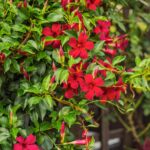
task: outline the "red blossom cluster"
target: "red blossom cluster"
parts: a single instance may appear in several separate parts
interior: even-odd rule
[[[36,137],[34,135],[30,134],[30,135],[26,137],[28,138],[25,138],[21,136],[17,137],[16,140],[18,143],[14,144],[13,150],[39,150],[39,148],[37,144],[35,144],[36,140]]]
[[[85,1],[86,3],[86,8],[92,10],[96,10],[96,8],[102,4],[102,0],[89,0]],[[64,10],[71,9],[69,10],[73,10],[76,8],[72,6],[71,7],[71,3],[77,3],[80,1],[78,0],[61,0],[61,4],[64,9]]]
[[[114,37],[110,36],[110,29],[111,23],[110,21],[106,21],[98,20],[97,22],[97,26],[95,27],[93,31],[94,31],[94,33],[99,35],[100,40],[106,41],[105,42],[105,46],[104,51],[105,53],[110,55],[113,56],[117,54],[117,50],[119,49],[123,51],[124,51],[128,44],[128,42],[127,35],[115,36]]]
[[[70,38],[67,44],[69,45],[68,55],[72,56],[74,59],[79,58],[83,59],[78,64],[74,64],[72,67],[68,68],[69,76],[67,82],[63,83],[63,89],[65,90],[65,94],[64,94],[66,98],[72,98],[82,93],[86,99],[91,100],[98,97],[101,101],[112,100],[119,100],[121,92],[126,92],[126,86],[123,82],[121,78],[119,78],[114,85],[106,87],[105,84],[105,79],[107,76],[107,72],[108,70],[113,73],[117,73],[117,69],[113,67],[112,63],[112,59],[116,54],[118,49],[124,51],[128,44],[127,35],[113,36],[110,33],[111,21],[98,20],[96,27],[93,28],[91,35],[87,31],[86,27],[85,27],[82,14],[79,10],[78,4],[75,9],[71,9],[72,3],[77,3],[80,1],[72,0],[61,0],[61,4],[66,12],[70,8],[70,12],[75,16],[79,18],[79,23],[75,22],[61,24],[57,22],[53,23],[50,28],[49,26],[43,28],[42,34],[44,35],[42,39],[45,43],[45,46],[50,46],[55,49],[55,48],[59,49],[58,53],[60,59],[64,64],[64,49],[58,37],[64,35],[66,30],[73,30],[77,32],[78,37],[70,37]],[[96,42],[89,37],[94,34],[99,36],[99,40],[105,42],[103,51],[104,51],[106,55],[109,54],[109,57],[106,56],[106,61],[96,57],[95,56],[91,62],[94,62],[99,65],[105,69],[96,69],[91,73],[86,73],[87,66],[87,61],[90,65],[89,61],[89,52],[93,50]],[[97,6],[100,6],[102,2],[101,0],[87,0],[86,5],[88,9],[95,10]],[[52,84],[55,80],[54,75],[49,84]],[[47,41],[46,39],[48,36],[55,38]],[[56,72],[56,68],[53,63],[53,71]]]

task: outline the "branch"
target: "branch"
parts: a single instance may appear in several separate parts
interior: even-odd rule
[[[127,117],[131,128],[131,132],[136,141],[136,142],[140,144],[140,139],[135,128],[134,122],[133,119],[133,114],[129,114]]]
[[[150,131],[150,122],[145,129],[139,133],[138,137],[141,137],[145,135],[148,131],[149,129]]]
[[[131,131],[131,129],[129,125],[124,121],[118,113],[117,111],[114,111],[118,119],[125,129],[127,129],[127,131]]]
[[[30,29],[26,35],[24,39],[18,47],[19,50],[22,46],[23,45],[25,44],[30,37],[32,32],[33,31],[31,31],[34,25],[35,24],[31,23]]]
[[[46,0],[44,4],[44,6],[42,10],[42,14],[44,14],[46,10],[48,4],[48,0]]]
[[[73,108],[78,111],[79,111],[84,114],[86,115],[91,119],[92,119],[94,125],[98,127],[99,125],[94,119],[93,121],[93,117],[90,115],[92,114],[90,114],[83,109],[78,106],[75,105],[68,101],[63,100],[60,98],[55,97],[57,96],[52,95],[53,98],[60,103],[63,104],[67,105]]]

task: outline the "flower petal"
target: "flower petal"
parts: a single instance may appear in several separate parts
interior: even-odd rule
[[[74,48],[76,48],[77,42],[75,38],[70,38],[69,43],[68,42],[69,46],[70,46]]]
[[[89,4],[89,6],[88,6],[90,10],[96,10],[96,5],[94,4]]]
[[[57,23],[54,23],[52,26],[52,32],[56,33],[58,36],[61,32],[61,25]]]
[[[104,83],[103,79],[100,77],[94,80],[94,84],[97,86],[102,86]]]
[[[90,92],[89,90],[85,96],[88,100],[93,100],[94,94],[94,90],[90,90]]]
[[[68,98],[68,99],[73,97],[74,95],[73,90],[72,89],[68,89],[65,93],[65,97]]]
[[[79,49],[73,49],[69,51],[69,54],[73,57],[75,58],[79,56],[80,52]]]
[[[89,50],[92,50],[94,47],[94,43],[90,41],[87,41],[85,45],[85,48]]]
[[[23,148],[21,144],[14,144],[13,149],[14,150],[23,150]]]
[[[52,43],[52,47],[55,48],[59,48],[61,44],[60,40],[54,40]]]
[[[71,80],[71,83],[70,84],[73,89],[77,89],[78,88],[78,84],[77,81]]]
[[[85,74],[85,80],[87,84],[88,82],[88,84],[92,82],[93,82],[93,76],[91,74],[87,74],[86,76]]]
[[[25,139],[21,136],[18,136],[16,139],[16,141],[22,144],[23,144]]]
[[[31,145],[27,145],[26,147],[26,150],[39,150],[38,146],[35,144]]]
[[[35,136],[31,134],[26,138],[25,143],[28,144],[34,144],[36,141],[36,136]]]
[[[80,57],[84,59],[88,58],[88,54],[86,50],[84,49],[80,49]]]
[[[46,36],[51,36],[52,34],[50,27],[45,27],[44,29],[43,27],[42,34]]]
[[[82,34],[81,32],[78,38],[78,41],[81,43],[83,43],[87,41],[88,37],[83,31]]]
[[[97,87],[94,87],[94,91],[96,96],[98,97],[102,96],[103,92],[104,93],[102,89]]]

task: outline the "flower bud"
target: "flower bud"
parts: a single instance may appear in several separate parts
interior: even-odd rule
[[[64,52],[62,46],[60,46],[59,53],[60,57],[64,56]]]
[[[88,131],[86,130],[85,129],[82,133],[82,138],[88,137],[87,136]]]
[[[62,63],[63,65],[64,61],[64,52],[62,47],[61,45],[59,51],[59,55],[60,63]]]
[[[65,132],[65,122],[62,122],[60,130],[61,142],[62,144],[64,142]]]
[[[54,83],[55,79],[55,76],[53,75],[50,81],[50,85]]]
[[[27,0],[24,0],[24,8],[28,7],[27,6]]]
[[[56,71],[57,69],[55,63],[53,61],[52,66],[53,71]]]
[[[87,137],[86,139],[77,140],[70,142],[70,144],[77,145],[88,145],[90,143],[91,139],[91,137]]]
[[[4,61],[6,57],[4,53],[0,52],[0,61]]]

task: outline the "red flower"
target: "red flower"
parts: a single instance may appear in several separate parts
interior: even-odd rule
[[[95,77],[100,74],[101,75],[104,77],[106,77],[106,70],[109,70],[113,72],[114,71],[116,71],[115,68],[113,68],[112,64],[111,66],[111,61],[109,57],[106,58],[107,61],[106,62],[102,60],[97,60],[95,57],[94,62],[97,62],[101,67],[102,65],[101,69],[100,69],[101,70],[97,69],[94,71],[94,75]],[[104,66],[104,69],[102,69],[103,68]]]
[[[64,87],[65,89],[67,85],[67,90],[65,94],[66,99],[67,98],[71,98],[75,95],[73,94],[77,94],[77,89],[80,88],[78,87],[82,85],[84,81],[83,78],[82,65],[83,67],[82,63],[79,63],[74,65],[70,68],[69,69],[69,75],[67,83],[68,84],[64,83]],[[76,93],[73,93],[74,92]]]
[[[84,80],[83,79],[83,73],[81,69],[82,68],[82,64],[80,62],[79,64],[73,65],[69,70],[69,76],[67,84],[68,83],[69,83],[73,89],[77,89],[79,86],[80,85],[82,84]]]
[[[100,4],[101,6],[102,1],[100,0],[87,0],[87,8],[91,10],[96,10],[96,9]]]
[[[78,57],[85,59],[89,56],[88,55],[87,50],[91,50],[95,47],[94,46],[93,42],[89,41],[87,41],[88,37],[83,31],[82,34],[81,32],[79,36],[77,41],[74,37],[70,39],[69,44],[69,46],[73,47],[72,48],[69,53],[69,54],[75,58]]]
[[[42,34],[44,35],[43,41],[47,36],[51,36],[55,38],[60,35],[62,34],[61,25],[57,23],[55,23],[50,27],[52,28],[48,27],[43,28]],[[53,48],[59,48],[61,43],[60,40],[54,40],[50,41],[46,41],[45,44],[46,46],[51,45],[52,45]]]
[[[36,140],[36,137],[31,134],[26,138],[26,139],[21,136],[17,137],[16,140],[18,143],[14,144],[13,150],[39,150],[39,147],[35,144]]]
[[[126,37],[128,35],[120,35],[122,36],[113,37],[109,37],[105,38],[106,46],[104,50],[104,52],[113,56],[116,55],[117,51],[117,49],[119,49],[123,51],[125,50],[125,49],[128,45],[128,41]]]
[[[92,75],[91,74],[87,74],[86,76],[85,74],[85,82],[81,87],[81,88],[85,93],[86,91],[86,93],[85,97],[89,100],[92,100],[94,97],[95,96],[99,97],[103,94],[103,90],[99,87],[101,86],[105,83],[104,82],[101,77],[94,79]]]
[[[126,84],[124,83],[123,82],[121,78],[120,78],[116,84],[110,87],[104,88],[103,87],[104,92],[101,98],[101,100],[119,100],[120,98],[121,92],[125,92],[126,90]]]
[[[68,84],[64,83],[63,86],[64,89],[66,89],[65,93],[65,97],[68,98],[68,99],[73,97],[73,96],[78,94],[78,90],[77,89],[73,89],[69,83]]]
[[[94,28],[94,32],[95,34],[99,34],[100,36],[100,40],[104,40],[109,37],[109,31],[111,24],[111,22],[109,21],[98,20],[97,24],[98,22],[98,25]]]
[[[125,37],[128,35],[120,35],[122,36],[118,36],[117,39],[116,44],[116,48],[120,49],[124,51],[125,49],[128,45],[128,39]]]
[[[65,11],[66,9],[67,11],[67,5],[73,1],[74,0],[61,0],[61,4]]]

